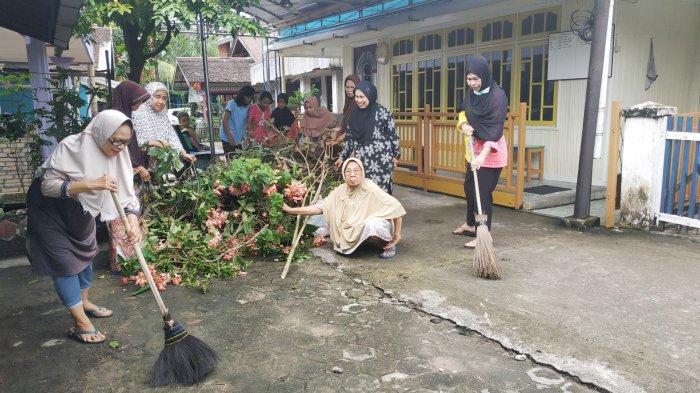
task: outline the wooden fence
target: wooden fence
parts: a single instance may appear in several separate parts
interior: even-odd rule
[[[660,212],[656,215],[659,221],[700,228],[700,113],[688,113],[668,118],[667,129],[665,136],[666,142],[663,166],[663,180],[661,188]]]
[[[456,129],[458,113],[431,112],[428,105],[420,112],[393,112],[400,138],[401,158],[398,169],[394,171],[394,180],[398,184],[464,197],[463,183],[466,169],[464,136]],[[517,112],[508,113],[503,132],[509,147],[508,162],[501,175],[501,180],[494,193],[494,202],[500,205],[520,209],[523,203],[525,152],[524,148],[518,149],[517,146],[525,146],[526,130],[525,122],[526,104],[522,102],[517,108]]]

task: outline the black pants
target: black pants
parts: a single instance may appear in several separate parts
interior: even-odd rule
[[[232,153],[236,150],[242,147],[240,146],[242,145],[231,144],[227,142],[222,140],[222,145],[224,150],[224,154],[227,154]]]
[[[481,167],[477,172],[478,177],[479,189],[481,200],[482,212],[488,216],[487,225],[490,231],[491,227],[493,206],[493,192],[497,186],[502,168],[489,168]],[[467,212],[466,223],[470,226],[476,226],[475,216],[478,212],[476,200],[476,195],[474,185],[474,176],[470,164],[467,164],[467,170],[464,183],[464,190],[467,197]]]

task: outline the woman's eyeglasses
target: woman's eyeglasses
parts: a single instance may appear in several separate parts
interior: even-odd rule
[[[116,148],[126,146],[130,143],[131,139],[125,140],[117,140],[110,138],[108,138],[108,140],[112,146]]]
[[[356,174],[361,174],[362,172],[362,170],[360,169],[346,169],[344,173],[345,175]]]

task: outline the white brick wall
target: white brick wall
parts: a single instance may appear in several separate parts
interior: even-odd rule
[[[0,194],[6,194],[23,193],[27,191],[32,179],[32,174],[28,167],[29,161],[29,149],[27,145],[27,140],[23,139],[13,146],[6,142],[0,142]],[[21,184],[17,169],[19,160],[19,169],[24,176],[24,190]],[[15,159],[15,154],[19,154],[20,160]]]

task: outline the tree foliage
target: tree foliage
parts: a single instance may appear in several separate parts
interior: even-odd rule
[[[140,82],[142,73],[147,61],[157,56],[166,49],[173,39],[184,31],[196,31],[199,15],[203,16],[209,28],[215,31],[229,31],[234,36],[240,33],[259,35],[265,34],[266,30],[257,21],[241,14],[243,7],[258,4],[260,0],[87,0],[83,8],[75,31],[77,35],[87,36],[94,25],[118,27],[123,35],[124,48],[128,58],[128,78],[136,82]]]

